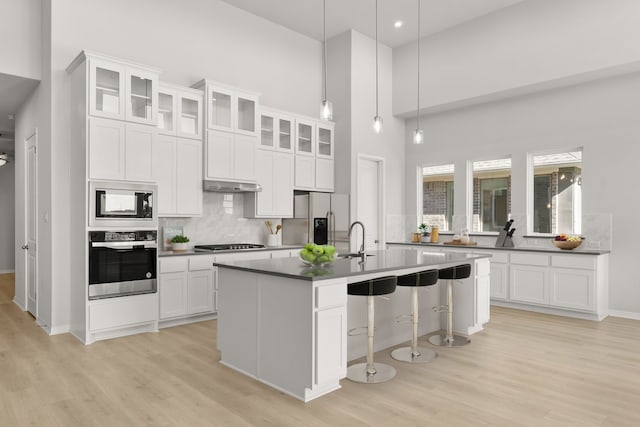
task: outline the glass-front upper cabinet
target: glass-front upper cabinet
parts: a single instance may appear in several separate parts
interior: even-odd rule
[[[222,89],[212,88],[210,92],[209,99],[209,128],[229,131],[233,130],[232,111],[233,113],[232,100],[232,96],[230,91],[223,91]]]
[[[280,116],[278,119],[278,131],[277,140],[278,144],[277,148],[281,151],[286,151],[290,152],[293,151],[293,138],[294,132],[295,122],[293,118],[288,116]]]
[[[334,154],[334,124],[318,123],[316,127],[317,131],[317,150],[316,154],[318,157],[333,158]]]
[[[179,136],[184,137],[198,139],[202,139],[202,92],[200,91],[185,88],[182,92],[179,93],[178,106],[178,122],[177,127]]]
[[[306,121],[298,118],[297,123],[296,154],[307,155],[315,155],[315,124],[311,121]]]
[[[260,148],[271,149],[275,149],[275,138],[274,138],[276,126],[275,124],[277,119],[275,118],[273,114],[269,114],[264,111],[261,115],[261,127]]]
[[[158,128],[160,133],[174,135],[176,134],[176,128],[175,124],[176,120],[176,96],[174,91],[161,86],[158,95]]]
[[[157,99],[158,81],[158,74],[143,70],[127,67],[126,74],[127,95],[126,112],[126,120],[129,121],[148,124],[154,124],[156,120],[157,105],[154,105]]]
[[[124,119],[124,105],[125,99],[124,95],[125,85],[125,66],[120,64],[91,59],[89,63],[90,99],[90,114],[103,117]]]
[[[204,90],[206,94],[207,126],[208,129],[225,131],[252,136],[258,136],[262,129],[261,117],[258,112],[259,94],[246,91],[208,80],[204,79],[191,86],[194,88]]]
[[[90,115],[155,125],[158,107],[158,79],[159,71],[153,69],[134,66],[122,61],[99,55],[82,52],[70,67],[74,66],[82,60],[88,59],[89,87],[89,111]]]
[[[160,133],[195,139],[201,139],[202,135],[202,92],[198,90],[171,84],[162,82],[160,86],[158,97],[158,128]]]

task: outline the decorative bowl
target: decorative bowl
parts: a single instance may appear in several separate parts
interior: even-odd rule
[[[304,259],[299,253],[298,256],[299,258],[305,265],[310,266],[322,267],[326,266],[330,264],[337,259],[338,254],[334,253],[333,255],[326,260],[325,260],[318,256],[315,261],[311,261]]]
[[[565,250],[571,250],[576,248],[581,245],[582,241],[583,240],[572,241],[568,241],[552,240],[553,244],[560,249]]]

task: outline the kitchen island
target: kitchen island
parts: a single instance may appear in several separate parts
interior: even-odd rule
[[[363,356],[366,350],[364,340],[347,347],[347,330],[366,323],[365,298],[347,297],[347,284],[378,277],[403,275],[425,270],[464,264],[472,264],[472,276],[455,287],[454,330],[464,336],[480,331],[489,318],[489,255],[458,253],[438,253],[414,249],[389,249],[369,253],[365,261],[360,257],[338,259],[326,268],[306,267],[297,257],[263,260],[213,263],[218,269],[218,348],[221,353],[221,363],[306,402],[340,388],[340,380],[346,376],[347,361]],[[389,302],[381,301],[376,314],[376,351],[407,341],[410,336],[410,328],[405,324],[397,325],[395,316],[409,313],[409,289],[398,287]],[[442,302],[438,286],[431,286],[420,301],[426,325],[421,325],[422,334],[440,329],[438,314],[429,315],[431,306]]]

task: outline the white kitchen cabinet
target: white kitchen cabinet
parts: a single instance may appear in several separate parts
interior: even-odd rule
[[[502,299],[504,300],[508,298],[508,285],[509,281],[508,274],[508,264],[496,262],[492,259],[490,263],[490,295],[492,299]]]
[[[336,307],[320,310],[315,313],[316,332],[315,355],[316,366],[315,367],[315,384],[319,385],[335,379],[343,378],[346,374],[347,356],[346,336],[347,338],[346,299],[344,304]]]
[[[550,305],[581,310],[591,311],[595,310],[595,271],[563,268],[554,268],[551,270],[550,293]]]
[[[157,108],[158,72],[127,66],[126,71],[126,91],[127,101],[125,107],[125,120],[132,122],[147,124],[156,124]]]
[[[298,117],[296,121],[297,128],[296,141],[295,176],[294,183],[296,189],[316,191],[326,191],[330,192],[334,190],[334,124]]]
[[[220,131],[208,130],[207,132],[206,155],[206,178],[216,180],[228,180],[233,181],[252,182],[256,181],[255,172],[256,138],[249,136]]]
[[[105,56],[91,53],[82,52],[70,67],[88,60],[89,86],[89,114],[96,116],[153,125],[156,123],[158,91],[158,81],[159,71],[151,68],[141,66]]]
[[[302,155],[295,155],[295,176],[294,183],[296,189],[309,190],[315,190],[315,174],[316,158]]]
[[[163,273],[160,277],[161,288],[160,295],[160,319],[164,319],[184,316],[188,314],[188,303],[187,299],[188,293],[188,277],[182,272]]]
[[[88,328],[84,343],[90,344],[98,340],[111,338],[143,332],[152,332],[158,330],[158,297],[156,293],[137,295],[88,301],[87,308],[87,322]]]
[[[316,139],[317,143],[316,154],[317,157],[323,158],[334,159],[334,124],[325,122],[318,122],[315,127],[316,131]]]
[[[214,255],[194,255],[189,256],[163,257],[159,259],[159,279],[158,290],[160,302],[160,320],[167,324],[184,323],[188,321],[200,320],[204,314],[208,316],[215,313],[215,277],[213,263]]]
[[[295,151],[296,155],[311,156],[315,156],[316,146],[316,126],[314,121],[298,117],[296,121],[296,126],[297,130],[296,135],[296,142]]]
[[[509,292],[511,301],[516,301],[528,303],[548,304],[549,300],[548,292],[549,282],[549,272],[547,267],[513,264],[510,267],[510,287]]]
[[[259,128],[258,112],[259,98],[259,94],[208,80],[204,79],[193,85],[194,88],[203,90],[205,93],[206,104],[205,108],[207,116],[207,129],[224,131],[256,137],[258,136]]]
[[[280,218],[293,218],[293,174],[294,168],[293,155],[283,152],[260,149],[256,151],[256,180],[262,187],[262,191],[254,194],[245,195],[245,216],[249,217]]]
[[[153,163],[156,134],[155,128],[148,126],[122,122],[117,120],[98,118],[90,118],[89,123],[89,178],[95,179],[138,181],[155,181]]]
[[[334,189],[334,159],[316,157],[315,162],[315,189],[321,191],[325,191],[332,192]]]
[[[291,153],[294,149],[294,135],[295,119],[292,115],[273,109],[262,107],[260,115],[260,135],[259,148],[287,152]]]
[[[167,217],[171,216],[175,217],[180,216],[190,217],[202,215],[202,205],[203,201],[202,188],[202,150],[201,141],[159,134],[154,163],[156,171],[156,178],[158,189],[158,204],[159,215]]]
[[[194,139],[202,140],[202,102],[203,96],[202,91],[162,82],[161,81],[158,96],[158,133]]]

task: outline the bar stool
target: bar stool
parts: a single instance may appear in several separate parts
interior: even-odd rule
[[[397,282],[396,276],[387,276],[354,283],[348,285],[348,295],[367,296],[368,314],[368,323],[367,327],[368,343],[368,350],[366,363],[359,363],[349,366],[347,370],[347,378],[355,382],[368,383],[380,383],[392,379],[396,374],[396,370],[391,366],[382,363],[374,364],[374,353],[373,349],[374,329],[374,296],[386,295],[394,292],[396,288]]]
[[[435,312],[447,311],[447,328],[446,333],[442,333],[429,337],[428,340],[431,344],[439,346],[458,347],[468,344],[471,341],[466,337],[453,334],[453,293],[452,288],[454,280],[460,280],[470,277],[471,271],[471,264],[465,264],[439,270],[439,279],[447,280],[447,305],[441,306],[437,306],[433,308]]]
[[[397,348],[391,352],[391,357],[397,360],[410,363],[423,363],[432,361],[437,357],[437,353],[430,349],[418,347],[418,327],[419,319],[418,296],[418,287],[431,286],[437,283],[439,274],[437,270],[428,270],[398,277],[397,286],[407,286],[412,287],[412,312],[410,316],[412,324],[412,335],[411,346]]]

